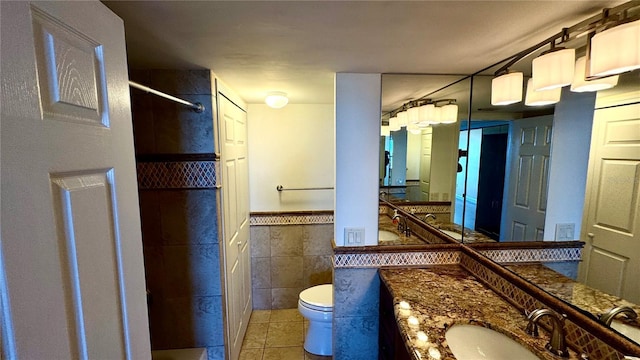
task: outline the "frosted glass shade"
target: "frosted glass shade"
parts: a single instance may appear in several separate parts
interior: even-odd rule
[[[432,124],[437,124],[441,123],[442,115],[442,108],[440,107],[435,107],[434,110],[434,116]]]
[[[435,110],[435,105],[433,104],[426,104],[419,107],[419,122],[420,126],[425,127],[433,123],[436,117]]]
[[[406,111],[402,111],[402,112],[397,113],[396,117],[397,116],[399,123],[400,126],[403,127],[407,126],[408,122],[408,115]]]
[[[521,72],[513,72],[494,78],[492,81],[491,104],[495,106],[500,105],[508,105],[522,101],[523,73]]]
[[[457,122],[458,118],[458,106],[455,104],[449,104],[441,107],[441,123],[448,124],[454,123]]]
[[[381,136],[385,136],[386,137],[390,136],[390,126],[386,125],[382,125],[381,128]]]
[[[282,108],[288,104],[288,101],[287,94],[283,92],[272,92],[267,95],[265,99],[265,103],[270,107],[276,109]]]
[[[576,61],[574,74],[574,78],[571,85],[571,92],[590,92],[608,89],[617,85],[619,76],[615,75],[597,79],[587,81],[585,78],[586,74],[586,57],[581,57]]]
[[[407,123],[410,124],[417,124],[419,121],[419,108],[417,107],[413,107],[407,110],[407,119],[408,117]]]
[[[415,134],[420,134],[422,131],[423,130],[419,128],[418,123],[411,123],[411,122],[407,125],[407,129],[410,133]]]
[[[565,86],[571,84],[573,78],[575,63],[575,49],[562,49],[545,54],[533,59],[532,64],[533,89],[537,91],[551,89]]]
[[[613,75],[629,71],[640,68],[640,20],[620,25],[619,25],[596,34],[592,37],[590,47],[590,75],[595,76],[602,76]]]
[[[401,127],[399,123],[399,119],[396,116],[389,118],[389,127],[390,131],[396,131],[400,130]]]
[[[562,88],[559,87],[554,89],[537,91],[533,90],[532,81],[534,79],[529,79],[527,85],[525,101],[525,105],[530,106],[542,106],[547,105],[554,104],[560,101]]]

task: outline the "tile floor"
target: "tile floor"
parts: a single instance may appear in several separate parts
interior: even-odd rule
[[[319,356],[311,354],[305,351],[303,347],[305,332],[308,326],[308,321],[301,316],[297,309],[285,309],[283,310],[253,310],[248,326],[240,354],[240,360],[329,360],[333,358],[329,356]]]

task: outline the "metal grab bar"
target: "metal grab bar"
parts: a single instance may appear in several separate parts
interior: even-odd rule
[[[285,189],[282,185],[278,185],[275,189],[279,192],[286,191],[290,191],[309,190],[332,190],[335,188],[333,187],[320,187],[300,188],[287,188]]]
[[[129,86],[164,98],[173,101],[190,107],[194,110],[199,113],[203,112],[205,108],[203,104],[199,103],[193,103],[176,97],[159,91],[129,80]]]

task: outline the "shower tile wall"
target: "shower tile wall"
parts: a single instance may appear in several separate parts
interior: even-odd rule
[[[297,225],[252,225],[250,229],[251,243],[252,271],[253,309],[288,309],[297,307],[298,295],[302,290],[315,285],[332,283],[332,268],[331,259],[332,253],[331,240],[333,236],[333,224],[301,224]]]
[[[178,171],[168,175],[166,171],[154,182],[139,185],[139,189],[145,269],[149,302],[149,314],[152,349],[203,347],[208,349],[209,359],[224,359],[223,313],[220,268],[220,245],[218,240],[217,191],[210,185],[194,186],[194,181],[187,181],[190,176],[206,176],[202,172]],[[133,81],[193,102],[201,102],[207,109],[202,113],[197,113],[184,106],[135,89],[131,89],[135,147],[138,163],[152,163],[157,166],[138,167],[138,171],[152,171],[156,168],[174,169],[168,163],[187,165],[213,159],[214,147],[211,79],[208,71],[140,70],[133,70],[130,75]],[[198,168],[196,166],[186,166],[180,169]],[[144,175],[153,177],[153,172]]]

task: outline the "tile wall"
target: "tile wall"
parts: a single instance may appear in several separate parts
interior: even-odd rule
[[[250,232],[252,267],[253,308],[262,310],[269,309],[286,309],[297,308],[298,296],[301,291],[309,287],[332,282],[332,249],[331,242],[333,235],[333,223],[323,223],[329,216],[307,216],[298,214],[289,216],[275,215],[267,218],[252,215]],[[282,219],[286,217],[292,224],[284,225],[280,224],[270,225],[279,222],[272,219]]]
[[[201,102],[207,108],[203,113],[197,113],[184,106],[135,89],[131,89],[135,147],[137,160],[145,269],[149,302],[149,314],[152,349],[207,347],[209,359],[224,359],[223,313],[220,268],[220,245],[218,241],[217,194],[215,187],[213,118],[210,71],[135,70],[130,73],[132,80],[160,91],[194,102]]]

